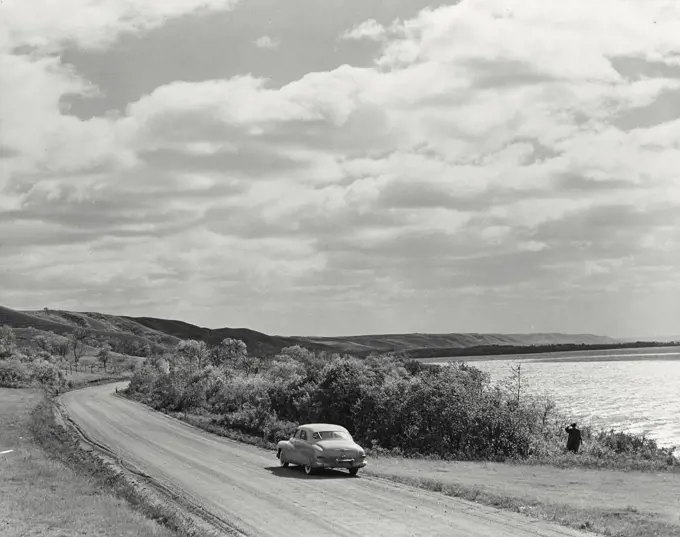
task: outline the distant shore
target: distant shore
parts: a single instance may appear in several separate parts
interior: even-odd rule
[[[461,348],[441,349],[412,349],[405,351],[412,359],[434,363],[453,361],[466,361],[470,362],[479,361],[521,359],[535,361],[617,361],[636,360],[653,355],[657,359],[676,360],[680,359],[680,343],[635,342],[633,343],[588,345],[584,344],[571,344],[524,346],[484,346]],[[607,354],[607,351],[626,351],[639,351],[616,354],[612,353]],[[603,351],[603,354],[591,355],[592,351]]]

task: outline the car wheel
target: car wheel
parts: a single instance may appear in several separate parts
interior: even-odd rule
[[[349,474],[353,476],[356,476],[359,470],[359,468],[350,468],[349,470]]]
[[[313,471],[313,466],[312,468],[311,464],[305,464],[304,466],[304,470],[307,475],[312,475]]]
[[[285,468],[289,467],[289,463],[285,458],[283,453],[281,453],[279,458],[280,460],[280,466],[284,468]]]

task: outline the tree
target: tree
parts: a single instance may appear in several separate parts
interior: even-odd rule
[[[516,404],[519,405],[521,401],[523,392],[523,387],[522,364],[518,363],[510,367],[510,377],[506,381],[506,386]]]
[[[16,336],[13,330],[8,326],[2,326],[0,329],[0,358],[8,358],[14,355],[16,351]]]
[[[214,349],[211,357],[214,365],[221,366],[230,363],[235,365],[247,359],[248,355],[246,344],[240,340],[230,338],[226,338],[221,341],[219,345]]]
[[[4,324],[0,329],[0,344],[4,344],[8,346],[12,346],[16,344],[16,336],[12,328]]]
[[[189,340],[182,340],[177,345],[175,349],[176,353],[176,357],[188,364],[192,369],[195,368],[202,369],[207,364],[210,353],[205,341]]]
[[[42,351],[51,352],[52,348],[52,344],[51,340],[44,336],[39,335],[32,338],[37,347]]]
[[[102,365],[105,372],[107,369],[107,364],[109,363],[111,356],[110,352],[111,350],[110,345],[106,344],[101,348],[100,348],[96,356],[98,360]]]
[[[77,372],[78,370],[78,365],[85,352],[86,342],[91,336],[90,330],[83,328],[76,328],[72,333],[69,341],[71,350],[73,355],[73,360]]]
[[[70,349],[70,345],[68,340],[62,339],[55,339],[52,344],[53,352],[63,361],[65,361]]]

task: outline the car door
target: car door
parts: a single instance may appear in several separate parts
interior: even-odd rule
[[[297,464],[301,464],[300,460],[299,449],[299,445],[301,429],[297,429],[294,435],[290,440],[290,449],[287,454],[287,458],[290,463]]]
[[[312,453],[312,447],[310,443],[311,437],[311,432],[301,428],[299,438],[296,444],[296,451],[299,458],[299,464],[306,464],[310,462],[310,457]]]

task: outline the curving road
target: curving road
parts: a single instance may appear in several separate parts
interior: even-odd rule
[[[320,537],[439,536],[492,537],[576,537],[584,534],[519,515],[362,475],[352,479],[346,472],[330,471],[321,475],[306,476],[300,468],[281,469],[273,452],[214,436],[147,408],[143,405],[112,395],[115,386],[122,388],[126,383],[93,387],[68,393],[62,396],[62,402],[72,420],[92,439],[104,445],[166,488],[179,492],[183,497],[205,509],[236,530],[236,534],[264,537],[288,537],[292,535]]]

